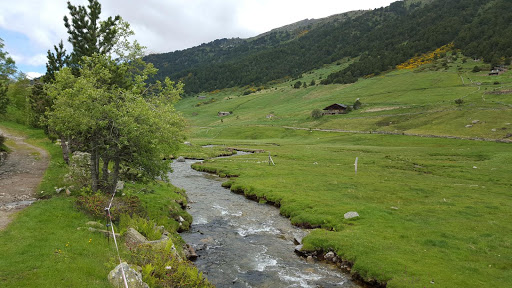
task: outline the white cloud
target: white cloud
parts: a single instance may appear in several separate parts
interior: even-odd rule
[[[36,72],[29,72],[25,73],[27,79],[31,79],[30,80],[43,76],[43,74]]]
[[[9,56],[11,56],[17,65],[21,65],[36,66],[45,65],[47,62],[47,58],[46,54],[39,54],[31,56],[22,55],[18,54],[13,54]]]

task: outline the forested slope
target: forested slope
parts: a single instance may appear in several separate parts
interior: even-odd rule
[[[358,60],[342,70],[336,72],[324,79],[323,84],[338,83],[351,83],[363,76],[377,74],[392,69],[397,65],[418,54],[424,53],[453,42],[456,48],[460,49],[463,54],[497,64],[508,61],[512,55],[512,36],[508,25],[512,19],[512,2],[504,0],[457,0],[451,1],[435,0],[423,1],[401,1],[393,3],[388,7],[376,9],[371,11],[343,14],[337,18],[327,18],[322,21],[303,21],[283,29],[277,29],[250,39],[220,39],[207,44],[181,51],[147,56],[146,61],[152,62],[159,70],[156,80],[169,76],[175,80],[182,80],[186,85],[186,92],[190,94],[236,86],[261,85],[273,80],[296,77],[305,72],[347,57]]]

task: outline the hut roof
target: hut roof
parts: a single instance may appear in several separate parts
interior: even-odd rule
[[[347,109],[347,105],[337,103],[330,105],[323,109],[324,110],[336,110]]]

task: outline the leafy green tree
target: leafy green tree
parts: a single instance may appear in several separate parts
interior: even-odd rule
[[[293,86],[293,88],[298,89],[301,87],[302,83],[301,81],[297,81]]]
[[[0,114],[4,114],[6,112],[7,106],[9,102],[7,95],[8,86],[10,81],[10,76],[14,74],[16,71],[15,63],[13,59],[9,57],[7,52],[3,51],[4,45],[3,39],[0,38]]]
[[[183,137],[184,120],[174,109],[173,104],[178,100],[183,91],[183,85],[174,83],[167,79],[162,83],[150,86],[145,82],[157,69],[137,58],[120,63],[110,55],[96,54],[91,57],[84,57],[82,63],[79,77],[75,77],[70,68],[64,68],[56,74],[55,82],[45,84],[45,89],[54,101],[53,111],[47,113],[49,127],[72,141],[78,150],[90,152],[91,162],[91,185],[93,190],[113,191],[119,178],[120,169],[122,165],[136,169],[142,175],[151,179],[158,176],[165,178],[170,166],[168,162],[162,160],[162,156],[174,154]]]
[[[322,117],[323,115],[323,114],[322,110],[318,109],[313,109],[311,113],[311,117],[314,119],[318,119]]]

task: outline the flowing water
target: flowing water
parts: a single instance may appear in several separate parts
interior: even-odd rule
[[[172,165],[174,172],[170,175],[171,183],[176,186],[185,189],[189,198],[189,212],[194,218],[190,231],[181,234],[184,240],[195,248],[199,257],[194,263],[216,287],[359,287],[333,266],[320,263],[308,263],[302,258],[295,255],[293,239],[305,236],[307,232],[291,225],[289,219],[282,217],[277,208],[269,205],[256,203],[221,187],[222,179],[217,176],[193,170],[189,165],[198,161],[186,160],[186,162],[174,162]]]

